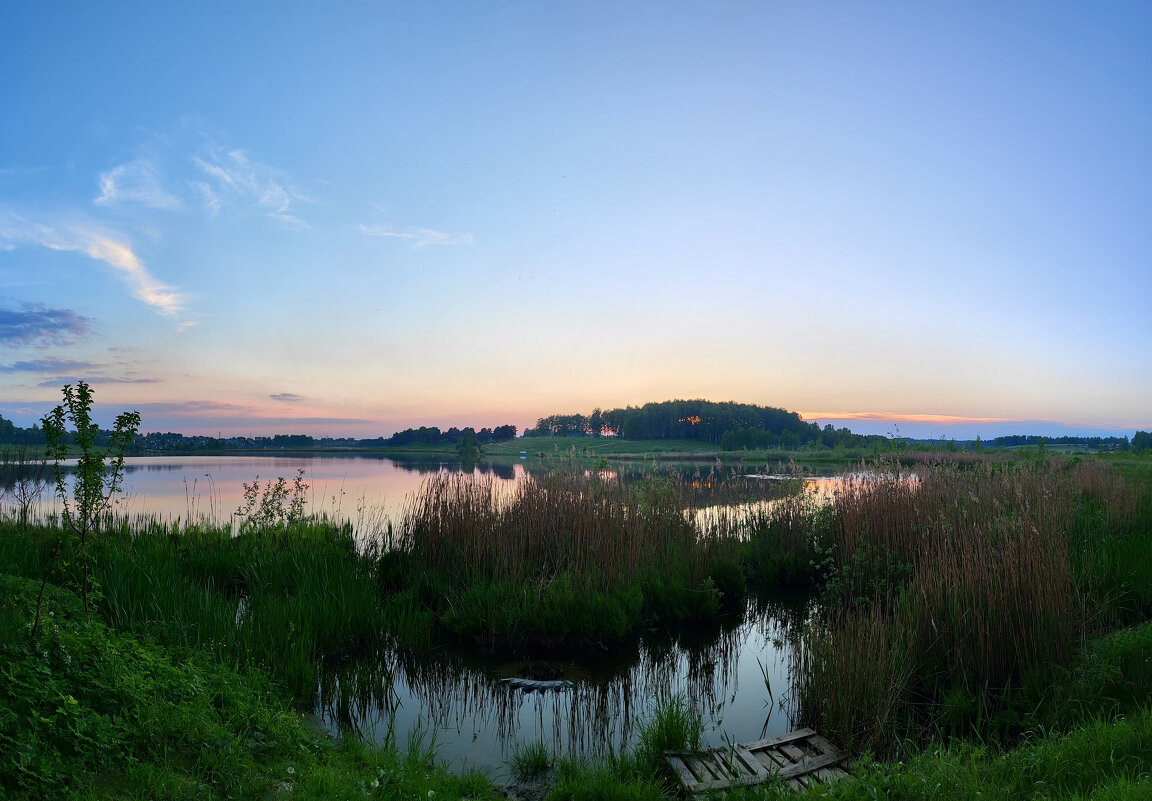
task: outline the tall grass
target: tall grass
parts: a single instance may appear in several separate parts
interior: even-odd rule
[[[853,746],[883,750],[897,739],[945,729],[959,734],[996,732],[995,700],[1019,691],[1033,675],[1065,662],[1099,612],[1099,605],[1152,590],[1152,580],[1120,575],[1114,553],[1148,553],[1147,487],[1120,481],[1101,462],[1073,463],[1052,459],[1043,461],[929,467],[912,476],[894,470],[850,479],[832,501],[829,541],[815,546],[824,553],[825,611],[821,621],[807,630],[799,657],[799,692],[804,717]],[[1084,515],[1102,494],[1107,508],[1085,526]],[[1132,533],[1143,524],[1145,536]]]
[[[358,551],[350,527],[316,520],[268,531],[246,531],[235,537],[229,528],[138,519],[107,527],[94,549],[94,571],[105,619],[117,630],[142,634],[166,646],[209,651],[231,665],[261,665],[298,700],[310,701],[316,692],[318,663],[322,658],[379,644],[386,630],[374,571],[375,553]],[[50,525],[15,530],[0,524],[0,572],[42,579],[46,552],[56,540]],[[65,587],[76,582],[68,545],[59,560],[65,566],[48,579]]]
[[[742,591],[743,580],[724,579],[725,571],[740,573],[736,542],[701,532],[691,519],[691,502],[681,482],[656,478],[631,486],[593,474],[553,471],[540,478],[528,477],[510,489],[499,486],[486,476],[439,474],[426,479],[387,550],[384,582],[398,588],[416,585],[425,601],[441,611],[445,626],[454,632],[493,644],[602,642],[617,639],[653,619],[679,620],[716,614],[722,595],[713,572],[734,592]]]

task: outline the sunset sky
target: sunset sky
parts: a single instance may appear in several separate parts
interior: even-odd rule
[[[789,2],[5,3],[0,11],[0,415],[28,427],[60,399],[60,386],[83,378],[94,386],[100,422],[135,407],[146,431],[375,437],[411,426],[529,426],[540,416],[687,397],[777,406],[860,432],[963,438],[1011,433],[1129,435],[1152,424],[1152,4],[1136,2],[1044,3]]]

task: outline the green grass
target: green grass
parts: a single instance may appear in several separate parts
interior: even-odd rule
[[[72,589],[79,583],[68,542],[46,588],[41,630],[30,642],[28,628],[57,531],[0,521],[0,791],[4,798],[275,798],[295,798],[494,797],[487,777],[438,770],[427,740],[374,749],[350,739],[333,743],[308,733],[292,705],[319,693],[336,708],[349,705],[356,688],[387,687],[387,675],[328,676],[326,663],[402,641],[426,647],[435,626],[472,638],[611,633],[655,616],[715,615],[726,588],[769,576],[821,587],[832,613],[811,629],[801,670],[811,683],[802,704],[833,742],[873,753],[860,761],[854,780],[826,791],[834,797],[1147,798],[1152,757],[1152,459],[1053,459],[919,468],[917,488],[884,478],[850,488],[827,507],[794,501],[701,532],[682,525],[684,506],[670,482],[652,481],[628,496],[565,478],[507,507],[480,493],[460,509],[435,507],[445,527],[434,571],[414,551],[358,551],[346,527],[322,521],[232,534],[220,529],[120,523],[101,533],[93,548],[99,613],[88,622]],[[604,763],[559,760],[531,747],[512,758],[527,770],[550,763],[554,798],[663,798],[673,793],[662,750],[693,747],[700,721],[675,700],[655,710],[636,741]],[[778,790],[760,787],[745,797],[772,797]]]
[[[309,733],[286,699],[260,670],[237,670],[206,649],[168,649],[151,640],[117,632],[98,621],[86,622],[78,597],[66,590],[47,584],[43,611],[47,621],[31,644],[26,633],[41,585],[27,579],[0,575],[0,679],[6,688],[0,699],[0,797],[13,800],[46,798],[93,799],[131,798],[190,799],[291,797],[300,799],[430,797],[496,798],[490,779],[478,774],[454,775],[436,767],[428,751],[370,748],[352,740],[334,741]]]
[[[148,637],[166,646],[205,649],[234,667],[263,666],[293,697],[308,703],[315,694],[320,663],[326,656],[378,646],[388,630],[375,577],[375,554],[358,552],[349,527],[316,521],[233,537],[228,529],[205,526],[183,527],[146,522],[106,530],[93,545],[95,582],[98,587],[102,617],[117,630]],[[10,522],[0,524],[0,571],[35,579],[43,578],[58,531],[48,525],[21,529]],[[72,543],[65,538],[57,569],[48,580],[73,587],[77,583]]]
[[[522,780],[538,777],[552,770],[556,763],[555,757],[542,742],[524,744],[517,746],[509,760],[509,765],[515,777]]]
[[[680,482],[656,478],[633,486],[592,474],[552,471],[540,478],[528,477],[509,489],[484,476],[439,474],[427,479],[380,564],[381,584],[396,593],[408,593],[435,614],[446,631],[489,647],[579,647],[615,642],[648,625],[716,617],[725,595],[743,597],[744,584],[736,540],[728,534],[701,532],[690,519],[691,500]]]

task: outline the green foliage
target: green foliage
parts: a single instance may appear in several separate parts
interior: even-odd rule
[[[1098,459],[1068,462],[1055,455],[1006,463],[923,467],[913,482],[895,472],[850,480],[828,505],[832,524],[812,539],[815,576],[822,584],[823,613],[804,633],[799,692],[806,721],[838,742],[888,752],[900,737],[916,740],[945,735],[1002,739],[1017,736],[1024,726],[1025,697],[1049,681],[1047,670],[1070,657],[1081,633],[1147,619],[1152,612],[1152,507],[1148,482],[1123,480]]]
[[[481,453],[480,445],[475,430],[469,427],[463,430],[456,448],[461,459],[465,462],[471,462],[480,457]]]
[[[666,765],[663,754],[667,751],[694,751],[699,750],[703,733],[703,722],[699,712],[687,702],[682,695],[677,694],[655,707],[651,715],[641,726],[636,749],[637,764],[652,772],[664,770]]]
[[[537,741],[532,743],[517,745],[509,761],[509,766],[514,776],[520,779],[534,778],[546,773],[552,769],[556,761],[554,756],[542,742]]]
[[[91,421],[92,393],[88,384],[80,380],[74,389],[70,384],[63,387],[64,403],[55,407],[42,421],[47,443],[47,455],[54,461],[57,493],[62,505],[62,520],[65,530],[78,539],[78,557],[82,565],[81,594],[86,612],[89,612],[89,535],[98,529],[102,517],[110,508],[113,496],[121,490],[124,466],[124,453],[138,430],[141,420],[139,412],[125,412],[118,415],[106,446],[102,448],[97,445],[100,433],[99,426]],[[73,439],[80,452],[73,474],[72,499],[70,503],[65,475],[61,463],[68,458],[68,449],[65,439],[68,424],[75,428]],[[33,623],[33,636],[39,621],[37,617]]]
[[[242,528],[253,531],[265,531],[287,527],[304,520],[309,485],[304,481],[304,468],[300,467],[290,489],[284,477],[279,477],[274,481],[270,480],[262,488],[258,476],[250,484],[242,481],[244,501],[234,514],[243,519]]]
[[[28,523],[46,488],[48,477],[47,461],[40,450],[35,450],[41,456],[34,456],[32,446],[25,444],[4,447],[0,452],[0,500],[10,498],[16,505],[18,521],[23,525]]]
[[[43,604],[46,616],[43,635],[30,647],[23,638],[0,637],[0,755],[0,797],[14,801],[84,798],[295,798],[300,799],[367,798],[496,798],[490,779],[473,771],[455,776],[434,765],[428,748],[374,748],[350,739],[335,742],[308,734],[300,718],[259,671],[235,669],[215,658],[211,649],[166,649],[149,640],[131,637],[99,624],[83,625],[82,605],[74,593],[48,585]],[[0,635],[30,627],[37,582],[0,575]]]
[[[124,453],[141,424],[139,412],[124,412],[117,416],[107,446],[98,448],[99,426],[91,420],[92,392],[88,384],[80,380],[74,389],[70,384],[63,387],[64,403],[55,407],[42,421],[48,444],[48,456],[55,462],[57,494],[62,502],[64,525],[82,538],[97,527],[101,516],[109,509],[112,497],[121,489]],[[69,425],[74,427],[74,441],[80,452],[74,471],[72,497],[70,501],[65,476],[60,464],[69,456],[65,435]]]
[[[715,569],[731,593],[743,587],[735,541],[702,537],[690,520],[681,482],[649,480],[634,486],[603,480],[595,473],[552,471],[541,479],[528,478],[506,493],[485,476],[439,474],[427,480],[379,569],[380,581],[392,592],[412,591],[440,617],[446,630],[488,646],[505,645],[579,646],[612,643],[654,621],[682,621],[718,614],[722,595],[711,575],[714,564],[729,563]]]

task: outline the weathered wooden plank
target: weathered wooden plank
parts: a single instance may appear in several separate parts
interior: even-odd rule
[[[765,780],[757,776],[748,774],[743,776],[720,780],[704,781],[700,781],[693,784],[689,792],[694,793],[702,793],[709,790],[721,790],[741,786],[752,785],[761,783]]]
[[[816,733],[814,733],[807,738],[808,742],[814,745],[823,753],[834,753],[838,751],[829,741],[822,736]]]
[[[736,777],[738,774],[733,771],[731,765],[727,763],[723,754],[714,750],[702,755],[702,761],[714,775],[716,779],[721,781]]]
[[[783,768],[777,775],[783,779],[797,777],[816,769],[829,766],[839,761],[842,758],[836,754],[827,754],[815,757],[807,757],[791,766]]]
[[[819,768],[807,774],[825,782],[830,782],[835,780],[838,778],[831,768]]]
[[[816,733],[811,728],[804,728],[775,737],[743,744],[749,751],[753,751],[764,748],[770,748],[782,744],[810,737]]]
[[[682,785],[689,791],[697,783],[697,779],[691,772],[684,760],[680,755],[672,754],[666,754],[666,760],[677,775]]]
[[[784,744],[775,749],[787,757],[795,763],[809,756],[805,751],[796,745],[792,744]]]
[[[736,755],[741,762],[749,772],[763,779],[767,779],[771,775],[766,766],[761,763],[756,756],[743,745],[737,744],[734,749]]]
[[[690,768],[697,777],[699,782],[704,782],[715,781],[723,777],[717,775],[708,762],[706,754],[695,754],[687,761]]]
[[[757,759],[768,769],[770,773],[775,774],[781,767],[785,767],[793,763],[784,756],[784,755],[773,749],[766,749],[753,752]]]
[[[721,790],[762,783],[776,777],[794,789],[802,790],[821,782],[832,782],[849,775],[839,764],[844,759],[831,743],[810,729],[802,729],[775,738],[710,750],[700,753],[666,752],[666,758],[687,794],[698,795],[711,790]]]

